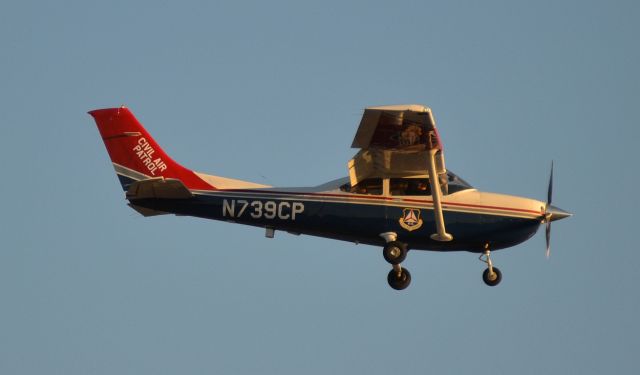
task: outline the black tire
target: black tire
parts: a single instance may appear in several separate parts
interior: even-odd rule
[[[407,247],[404,243],[397,241],[393,241],[386,244],[383,249],[383,256],[386,261],[392,265],[396,265],[399,264],[405,260],[407,255]]]
[[[389,273],[387,279],[390,287],[396,290],[401,290],[405,289],[410,285],[411,281],[411,274],[406,268],[402,268],[400,276],[398,274],[393,268]]]
[[[495,275],[495,279],[491,280],[489,276],[489,271],[488,267],[483,273],[482,277],[485,284],[492,287],[497,285],[501,282],[502,278],[502,276],[501,272],[497,267],[493,267],[493,271]]]

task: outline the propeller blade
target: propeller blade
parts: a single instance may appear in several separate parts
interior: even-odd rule
[[[551,223],[549,220],[546,224],[546,232],[545,230],[546,238],[546,250],[545,254],[547,259],[551,258],[550,257],[550,245],[551,227]]]
[[[547,202],[547,206],[548,206],[552,203],[553,183],[553,162],[552,160],[551,166],[551,170],[548,188]]]

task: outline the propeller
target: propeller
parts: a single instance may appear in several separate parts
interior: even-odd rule
[[[550,256],[550,247],[551,225],[551,221],[552,215],[549,211],[552,202],[553,184],[553,160],[551,163],[551,168],[549,182],[548,187],[547,202],[545,206],[545,216],[546,226],[545,230],[546,246],[546,250],[545,255],[548,260]]]
[[[543,221],[541,222],[546,223],[545,233],[546,243],[546,251],[545,253],[547,260],[550,256],[550,248],[551,226],[551,221],[559,220],[568,217],[572,215],[571,213],[558,208],[552,205],[553,183],[553,162],[552,160],[547,196],[547,201],[545,207]]]

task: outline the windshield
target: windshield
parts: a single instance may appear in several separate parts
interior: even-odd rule
[[[461,191],[469,189],[473,189],[473,187],[467,182],[458,176],[454,173],[448,169],[447,174],[448,186],[446,194],[452,194]]]

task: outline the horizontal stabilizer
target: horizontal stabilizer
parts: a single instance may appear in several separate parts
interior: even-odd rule
[[[159,211],[139,206],[129,203],[128,205],[142,215],[146,217],[152,216],[156,216],[160,215],[169,214],[169,213],[161,211]]]
[[[162,177],[150,179],[134,182],[129,188],[126,194],[127,199],[131,200],[142,199],[188,199],[193,196],[189,189],[178,179],[166,179]]]

